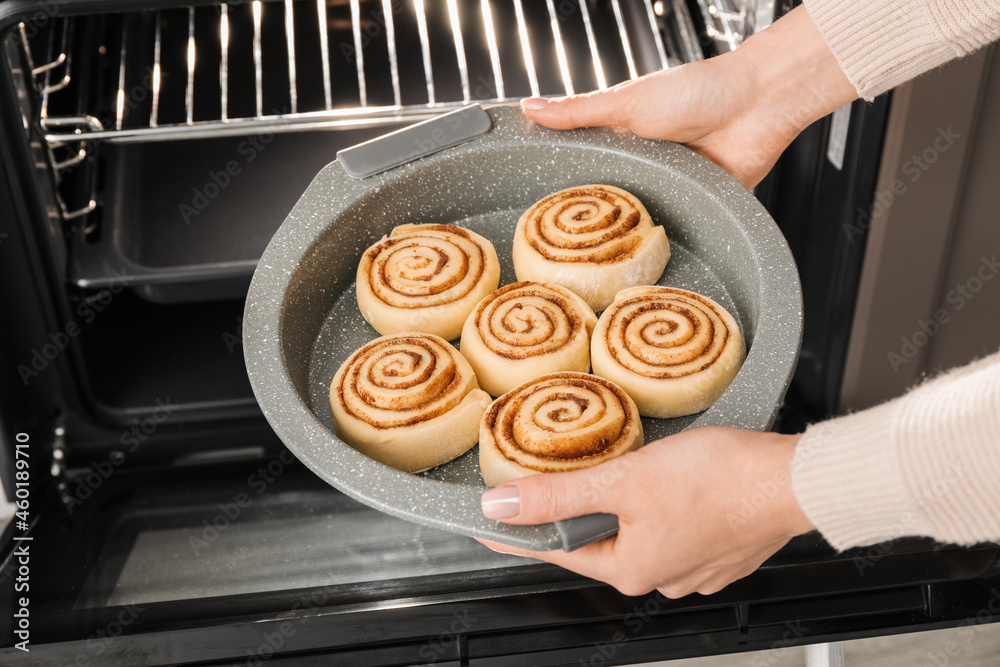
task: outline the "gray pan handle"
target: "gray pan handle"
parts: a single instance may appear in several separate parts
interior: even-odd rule
[[[480,105],[472,105],[410,126],[337,152],[337,160],[349,176],[356,179],[362,179],[474,139],[487,133],[491,127],[491,119]]]
[[[563,550],[569,552],[594,542],[599,541],[617,534],[619,527],[618,517],[612,514],[602,513],[594,513],[555,522],[554,524],[563,543]]]

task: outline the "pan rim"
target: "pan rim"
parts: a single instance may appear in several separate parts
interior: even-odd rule
[[[371,192],[435,160],[434,155],[362,181],[350,180],[335,160],[321,170],[275,234],[261,258],[250,285],[243,320],[244,353],[251,386],[266,419],[286,446],[320,477],[353,498],[394,516],[426,525],[531,549],[557,549],[562,543],[553,524],[518,527],[487,520],[484,525],[471,526],[449,519],[446,504],[462,503],[477,506],[481,488],[410,475],[376,463],[343,443],[320,421],[296,387],[286,362],[282,334],[285,323],[285,300],[297,270],[329,225],[308,216],[309,198],[320,183],[324,189],[329,178],[342,183],[356,197],[341,206],[345,209]],[[679,144],[640,139],[622,131],[591,128],[559,133],[532,125],[515,107],[488,108],[495,130],[477,140],[438,154],[453,157],[481,149],[483,142],[509,147],[512,142],[542,142],[618,154],[663,169],[666,164],[676,177],[690,180],[715,205],[731,211],[756,263],[758,311],[753,335],[744,366],[733,385],[744,375],[755,377],[758,368],[767,370],[754,395],[769,395],[766,413],[761,411],[755,424],[761,431],[771,426],[794,370],[802,338],[802,294],[794,259],[777,225],[755,197],[722,169]],[[735,410],[744,407],[731,387],[714,406],[697,417],[688,428],[727,424],[726,409],[730,402]],[[365,470],[378,465],[380,483],[367,487],[344,479],[350,470]],[[329,446],[340,447],[345,471],[330,471],[316,456]],[[402,506],[390,497],[403,486],[426,501],[423,507]],[[396,487],[389,494],[386,484]]]

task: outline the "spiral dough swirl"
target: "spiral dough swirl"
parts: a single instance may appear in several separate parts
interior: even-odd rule
[[[524,281],[502,287],[478,304],[474,312],[474,324],[484,345],[494,354],[509,359],[522,359],[554,353],[576,340],[586,331],[587,309],[581,309],[581,299],[563,288]]]
[[[362,257],[357,276],[357,297],[363,316],[382,334],[416,331],[435,334],[449,340],[457,337],[466,318],[477,301],[497,288],[499,280],[499,264],[495,250],[488,240],[470,231],[450,225],[427,224],[423,225],[403,225],[394,229],[391,235],[368,249]]]
[[[583,299],[566,288],[551,284],[523,281],[503,287],[480,301],[462,329],[461,349],[476,373],[482,387],[493,396],[499,396],[513,388],[547,373],[561,371],[587,372],[590,368],[590,335],[597,323],[596,315]]]
[[[736,321],[722,306],[707,297],[682,289],[652,286],[625,289],[602,315],[593,336],[591,353],[595,373],[619,383],[638,404],[641,415],[658,417],[675,417],[704,410],[723,393],[741,367],[745,354],[745,346]]]
[[[639,244],[650,225],[649,217],[641,203],[623,190],[609,186],[593,185],[564,190],[545,197],[527,211],[524,233],[531,247],[548,260],[564,262],[620,262],[628,259]]]
[[[698,294],[671,288],[658,288],[643,296],[637,296],[612,304],[605,340],[612,357],[622,366],[635,373],[653,378],[679,378],[704,370],[716,362],[730,342],[732,332],[722,316],[724,310],[716,303]]]
[[[491,484],[525,474],[573,470],[592,466],[642,446],[642,427],[634,403],[620,387],[605,379],[582,373],[567,372],[548,374],[514,389],[493,402],[483,417],[480,436],[480,457],[484,479]]]
[[[603,310],[620,290],[631,286],[654,284],[663,271],[671,254],[664,228],[654,224],[643,204],[627,191],[608,185],[584,185],[556,192],[538,201],[521,216],[515,234],[513,260],[517,277],[521,280],[534,280],[553,283],[569,288],[584,298],[595,311]]]
[[[459,354],[453,347],[432,337],[413,334],[383,337],[361,348],[350,357],[336,387],[337,398],[346,413],[377,428],[393,428],[411,425],[437,417],[457,405],[467,392],[468,381],[455,361]]]
[[[383,302],[398,308],[420,308],[445,304],[456,300],[468,294],[481,278],[485,270],[486,253],[483,245],[476,242],[467,230],[447,225],[423,225],[411,233],[386,239],[368,251],[372,269],[367,276],[372,290]]]
[[[475,444],[478,434],[478,423],[490,400],[489,396],[479,388],[475,375],[468,363],[451,345],[437,336],[414,333],[381,337],[356,351],[336,372],[330,390],[330,400],[338,435],[352,446],[374,459],[409,472],[436,466],[465,452]]]

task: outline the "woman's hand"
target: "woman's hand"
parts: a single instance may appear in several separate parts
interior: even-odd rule
[[[682,143],[719,165],[750,189],[766,175],[785,148],[806,126],[854,99],[857,95],[804,9],[800,6],[729,54],[652,74],[604,91],[556,99],[531,98],[521,103],[526,114],[534,121],[559,130],[590,126],[614,126],[626,128],[645,138],[673,140]]]
[[[616,513],[620,523],[619,535],[572,551],[533,552],[484,541],[492,549],[547,561],[607,583],[628,595],[641,595],[656,589],[672,599],[694,592],[710,594],[753,571],[794,536],[814,529],[798,505],[791,488],[790,462],[798,437],[714,427],[687,431],[665,438],[600,466],[574,472],[534,475],[491,489],[482,495],[484,515],[512,524],[540,524],[595,512]]]

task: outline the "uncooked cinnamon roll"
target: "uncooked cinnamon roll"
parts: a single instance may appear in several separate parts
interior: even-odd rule
[[[590,334],[597,322],[597,316],[584,300],[563,286],[525,281],[505,286],[489,295],[477,304],[462,328],[461,351],[475,371],[480,384],[491,396],[498,396],[517,386],[547,373],[562,371],[588,372],[590,368]]]
[[[619,188],[606,185],[585,185],[562,190],[544,198],[527,210],[519,219],[513,245],[513,265],[518,279],[554,283],[568,288],[581,296],[596,312],[605,309],[620,290],[633,286],[654,284],[663,272],[670,256],[670,247],[663,226],[654,225],[643,204],[629,193]]]
[[[643,446],[643,435],[641,422],[635,403],[620,387],[605,379],[582,373],[563,372],[546,375],[519,386],[494,401],[483,416],[480,429],[480,465],[483,478],[487,485],[494,486],[531,474],[570,471],[594,466]]]
[[[496,252],[490,241],[470,231],[450,225],[426,224],[422,225],[409,224],[396,227],[389,236],[365,251],[359,266],[357,276],[357,301],[363,316],[381,335],[411,331],[430,333],[451,340],[458,337],[465,320],[477,302],[496,289],[499,283],[500,268]]]
[[[404,333],[379,338],[359,349],[344,362],[335,374],[330,390],[330,400],[338,436],[348,444],[373,459],[405,472],[415,472],[434,467],[458,457],[477,443],[480,420],[491,399],[478,385],[476,377],[468,363],[449,343],[437,336],[418,333]]]
[[[642,416],[669,418],[693,414],[706,409],[720,397],[736,376],[745,358],[745,345],[737,323],[730,313],[710,298],[683,289],[650,286],[631,288],[620,292],[613,303],[602,315],[592,337],[591,352],[593,372],[618,384],[633,397]]]

